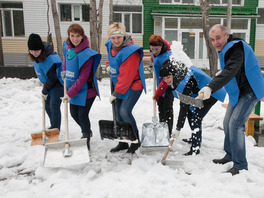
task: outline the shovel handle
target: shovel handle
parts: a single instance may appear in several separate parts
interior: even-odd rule
[[[68,100],[63,101],[65,102],[64,104],[64,108],[65,124],[65,141],[68,141],[69,139],[68,124]],[[64,79],[64,95],[65,97],[67,93],[66,78],[64,78]]]
[[[155,96],[156,86],[156,79],[154,73],[154,67],[153,70],[153,98]],[[156,117],[157,114],[156,109],[156,104],[157,102],[154,98],[153,100],[153,117]]]
[[[45,130],[46,126],[44,125],[46,125],[45,122],[45,99],[42,95],[42,140],[46,139],[46,134]],[[44,86],[45,85],[42,85],[42,90]]]
[[[170,138],[170,142],[168,148],[167,148],[165,153],[161,161],[161,164],[165,165],[166,164],[165,161],[173,144],[174,142],[175,135],[172,135],[171,140]]]

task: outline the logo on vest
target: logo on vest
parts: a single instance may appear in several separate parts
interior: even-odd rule
[[[73,80],[74,78],[74,72],[68,71],[66,71],[66,78],[69,80]]]

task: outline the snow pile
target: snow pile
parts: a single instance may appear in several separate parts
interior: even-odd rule
[[[171,49],[172,53],[172,55],[170,57],[171,61],[173,59],[177,61],[184,62],[187,67],[191,67],[193,65],[190,58],[187,55],[183,50],[183,44],[182,46],[181,42],[177,41],[172,41]]]

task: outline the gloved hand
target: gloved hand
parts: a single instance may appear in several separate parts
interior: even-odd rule
[[[171,137],[174,138],[178,138],[180,135],[180,130],[178,129],[176,129],[172,131]]]
[[[47,100],[48,94],[46,95],[42,93],[41,96],[46,100]]]
[[[220,69],[219,71],[215,73],[215,76],[218,76],[222,71]]]
[[[67,101],[65,100],[69,101],[72,99],[66,94],[65,96],[60,99],[64,102]]]
[[[198,93],[199,96],[198,97],[200,98],[204,100],[209,99],[211,95],[212,91],[212,89],[210,87],[206,86],[202,88]],[[201,95],[203,95],[203,97],[201,98]]]
[[[115,101],[117,97],[113,95],[112,94],[109,98],[109,102],[112,104],[114,101],[114,99]]]
[[[63,81],[64,80],[66,76],[66,71],[61,71],[61,76]]]
[[[154,100],[158,101],[159,97],[156,93],[153,97],[153,101]]]

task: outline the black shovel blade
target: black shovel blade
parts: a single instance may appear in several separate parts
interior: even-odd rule
[[[123,140],[134,141],[137,139],[133,129],[130,123],[122,122],[116,122],[116,124],[115,126],[114,121],[106,120],[99,120],[99,128],[102,141],[103,139],[118,140]]]

